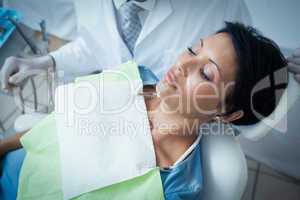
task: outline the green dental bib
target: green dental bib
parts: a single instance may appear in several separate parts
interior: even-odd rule
[[[45,200],[56,200],[63,199],[63,195],[61,179],[60,162],[59,145],[56,130],[56,122],[54,113],[52,113],[39,123],[21,138],[21,143],[26,151],[26,155],[23,164],[20,175],[18,193],[17,199],[22,200],[32,199]],[[127,200],[141,200],[145,199],[154,200],[163,200],[164,196],[163,191],[159,168],[155,168],[144,175],[128,180],[112,185],[83,194],[72,199],[80,200],[84,199],[93,200],[106,199]],[[135,63],[130,62],[120,66],[120,71],[125,72],[129,77],[134,78],[138,77],[137,67]],[[91,79],[96,79],[103,75],[99,74],[81,78],[76,81]],[[107,79],[118,81],[118,77],[113,75]]]

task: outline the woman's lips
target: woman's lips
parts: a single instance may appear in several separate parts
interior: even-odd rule
[[[173,87],[176,87],[175,76],[172,71],[173,70],[169,70],[165,76],[165,80],[167,83],[169,85]]]

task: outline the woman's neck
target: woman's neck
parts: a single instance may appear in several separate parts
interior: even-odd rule
[[[199,119],[186,119],[181,115],[177,113],[172,113],[172,114],[164,112],[161,106],[159,98],[147,98],[145,99],[147,110],[155,151],[157,161],[157,165],[161,167],[168,167],[175,163],[182,154],[190,147],[197,137],[198,129],[201,123],[200,123]]]

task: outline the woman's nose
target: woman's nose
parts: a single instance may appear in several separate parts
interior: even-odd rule
[[[195,57],[191,58],[188,58],[182,59],[177,62],[177,69],[181,75],[184,75],[182,76],[187,77],[190,70],[191,71],[193,67],[194,69],[196,65],[197,66],[198,59]]]

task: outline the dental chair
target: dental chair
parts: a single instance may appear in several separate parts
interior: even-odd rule
[[[204,134],[201,140],[202,163],[204,180],[202,200],[240,200],[247,184],[247,166],[245,157],[237,140],[234,135],[214,135]],[[15,130],[21,132],[30,129],[47,115],[43,113],[32,113],[30,114],[26,114],[18,118],[15,122]],[[144,85],[150,84],[158,80],[156,79],[152,80],[148,75],[152,73],[146,70],[148,69],[140,66],[141,74],[140,72]],[[143,76],[147,74],[147,78]]]
[[[204,179],[203,190],[203,195],[198,199],[205,200],[240,200],[246,187],[247,179],[247,166],[244,154],[243,153],[238,142],[234,136],[225,135],[223,136],[206,135],[201,138],[202,166]],[[17,158],[22,156],[24,153],[24,149],[20,149],[10,153],[6,157],[4,166],[6,173],[5,172],[6,179],[13,180],[14,184],[18,182],[15,180],[18,176],[11,174],[15,170],[8,170],[21,165],[23,161]],[[17,185],[14,185],[15,189],[11,191],[17,191]],[[4,194],[7,196],[15,196],[12,194]],[[0,200],[1,198],[1,190],[0,192]],[[5,199],[12,199],[10,198],[2,198]]]
[[[206,135],[201,138],[201,143],[202,163],[204,180],[203,189],[203,194],[201,200],[240,200],[242,197],[245,190],[247,184],[248,174],[247,165],[246,161],[245,156],[235,136],[227,135]]]
[[[300,97],[300,86],[294,79],[293,75],[289,73],[288,87],[284,92],[276,108],[271,115],[254,125],[244,126],[232,126],[236,136],[224,135],[220,135],[216,136],[212,135],[206,135],[202,137],[201,142],[203,164],[204,186],[203,195],[202,199],[207,200],[236,200],[241,199],[247,183],[247,167],[244,154],[240,146],[237,135],[242,134],[248,139],[256,141],[262,138],[268,134],[274,129],[284,132],[282,129],[282,120],[285,120],[286,113],[293,107]]]
[[[201,140],[201,147],[203,174],[204,178],[203,189],[201,200],[241,200],[247,184],[248,174],[245,156],[240,146],[237,135],[241,133],[246,135],[248,138],[259,139],[268,133],[272,127],[278,123],[297,100],[299,95],[299,86],[290,74],[288,87],[285,91],[276,109],[270,116],[276,120],[264,120],[256,125],[246,126],[234,127],[235,134],[229,135],[223,135],[221,134],[215,135],[204,134]],[[44,113],[36,116],[29,115],[25,116],[28,122],[26,125],[26,129],[31,128],[33,125],[46,116]],[[14,126],[19,131],[25,127]],[[287,91],[289,95],[289,101],[287,101]],[[18,121],[14,124],[17,125]]]

